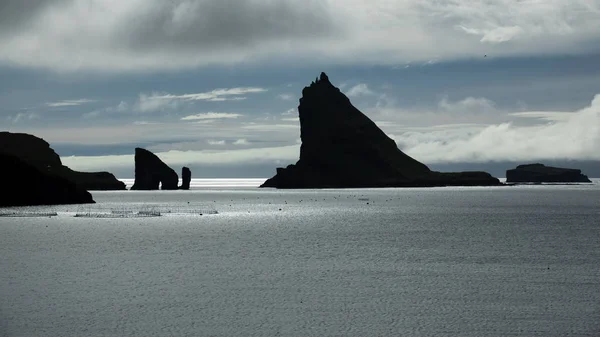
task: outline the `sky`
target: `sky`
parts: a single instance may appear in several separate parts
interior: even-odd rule
[[[323,72],[407,154],[437,170],[467,170],[483,168],[497,176],[517,164],[535,162],[576,166],[583,165],[591,176],[600,177],[600,0],[211,0],[0,0],[0,129],[34,134],[47,140],[70,168],[86,171],[109,171],[122,178],[133,178],[135,146],[151,150],[176,170],[185,165],[191,167],[194,177],[272,177],[276,167],[295,163],[299,157],[300,133],[297,108],[302,89]]]

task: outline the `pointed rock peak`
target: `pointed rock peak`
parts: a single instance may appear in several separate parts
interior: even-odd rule
[[[321,72],[320,76],[315,79],[309,86],[304,88],[302,92],[303,97],[310,93],[316,94],[317,93],[326,93],[328,94],[333,92],[329,90],[335,89],[335,92],[339,92],[339,89],[334,86],[330,81],[329,78],[325,72]]]
[[[327,82],[329,82],[329,79],[325,72],[321,72],[320,77],[320,81]]]

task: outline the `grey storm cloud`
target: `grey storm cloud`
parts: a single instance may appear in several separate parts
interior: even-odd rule
[[[0,0],[0,34],[8,34],[13,33],[17,30],[27,25],[46,9],[62,2],[66,2],[68,0]]]
[[[122,37],[114,40],[122,46],[142,51],[158,48],[173,48],[206,50],[212,48],[228,47],[235,48],[254,45],[258,42],[294,38],[311,38],[328,35],[336,29],[331,23],[329,9],[321,3],[308,1],[304,6],[299,6],[290,1],[269,1],[206,0],[202,1],[157,2],[148,0],[148,5],[141,7],[138,13],[134,13],[136,19],[120,22],[114,33]]]
[[[557,0],[535,1],[493,0],[482,1],[460,0],[368,0],[121,0],[0,0],[0,64],[55,70],[92,70],[113,71],[181,69],[220,64],[256,62],[276,58],[290,60],[327,60],[337,63],[396,63],[447,60],[491,54],[497,56],[600,52],[600,0]]]

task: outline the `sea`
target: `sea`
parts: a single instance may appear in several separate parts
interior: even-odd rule
[[[593,184],[474,187],[293,190],[258,189],[264,179],[194,179],[190,191],[109,191],[92,193],[97,204],[2,209],[0,213],[0,336],[449,336],[600,336],[600,180],[594,179]]]

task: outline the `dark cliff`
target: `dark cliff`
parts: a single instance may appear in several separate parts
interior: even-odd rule
[[[52,205],[59,204],[74,204],[95,203],[90,193],[68,180],[50,173],[42,171],[36,167],[15,156],[0,153],[0,165],[3,177],[2,188],[2,193],[0,193],[0,207],[15,206]]]
[[[125,190],[125,184],[117,179],[111,174],[107,172],[80,172],[72,170],[68,167],[63,165],[58,154],[53,150],[47,142],[42,139],[29,134],[20,133],[0,132],[0,153],[12,155],[33,166],[43,172],[53,174],[73,182],[85,190]]]
[[[574,183],[589,183],[591,182],[587,176],[582,174],[580,170],[576,169],[560,168],[547,166],[538,163],[536,164],[519,165],[514,169],[507,170],[506,174],[507,182],[512,183]]]
[[[499,180],[484,172],[441,173],[432,171],[426,166],[399,150],[395,142],[390,138],[371,120],[351,104],[350,100],[337,88],[333,86],[325,73],[321,73],[320,78],[304,89],[298,106],[302,143],[298,162],[285,168],[277,168],[277,174],[265,182],[261,187],[292,188],[341,188],[364,187],[404,187],[462,185],[472,186],[477,185],[500,185]]]
[[[131,190],[155,190],[159,189],[159,184],[162,190],[174,190],[178,189],[178,176],[175,171],[159,159],[156,155],[149,151],[141,148],[135,148],[135,180]]]

